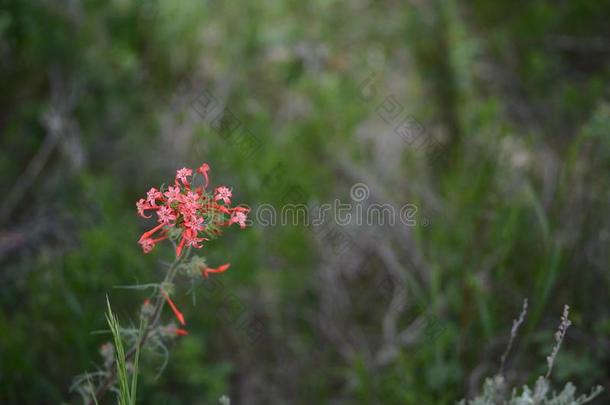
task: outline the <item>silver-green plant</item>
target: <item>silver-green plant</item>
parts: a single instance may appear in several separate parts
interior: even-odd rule
[[[532,389],[525,384],[520,391],[514,387],[509,393],[509,388],[503,376],[504,365],[520,326],[523,322],[527,313],[527,300],[524,301],[523,309],[518,319],[514,320],[508,345],[501,359],[500,372],[492,378],[487,378],[484,383],[482,394],[470,400],[463,399],[456,404],[461,405],[578,405],[587,404],[600,394],[603,389],[601,386],[594,387],[588,395],[576,396],[576,387],[569,381],[560,392],[551,389],[549,378],[557,355],[571,321],[569,319],[569,306],[565,306],[561,321],[555,336],[555,345],[551,353],[547,358],[547,371],[545,375],[539,377]]]

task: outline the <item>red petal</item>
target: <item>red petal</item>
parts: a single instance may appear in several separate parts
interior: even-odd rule
[[[181,254],[183,248],[186,241],[186,239],[182,238],[181,242],[179,244],[176,248],[176,258],[179,258]]]
[[[180,336],[184,336],[188,335],[188,331],[187,331],[183,329],[176,329],[175,333]]]
[[[230,267],[230,263],[228,263],[220,266],[216,268],[211,268],[207,267],[203,269],[202,270],[202,275],[207,278],[208,278],[208,273],[221,273],[225,271]]]

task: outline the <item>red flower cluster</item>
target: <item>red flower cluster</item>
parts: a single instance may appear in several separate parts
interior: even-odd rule
[[[142,234],[138,242],[145,253],[149,253],[157,243],[169,237],[176,241],[176,257],[180,257],[183,248],[190,246],[201,249],[203,241],[209,240],[209,237],[220,234],[220,228],[237,223],[243,229],[246,225],[249,208],[241,206],[231,207],[232,190],[225,186],[218,187],[211,193],[207,192],[209,181],[208,174],[210,167],[205,163],[195,171],[203,176],[204,182],[200,187],[194,187],[194,178],[193,171],[188,168],[183,168],[177,171],[173,185],[159,190],[153,187],[147,193],[146,197],[139,200],[136,204],[139,215],[144,218],[151,218],[146,213],[152,211],[156,212],[158,225]]]

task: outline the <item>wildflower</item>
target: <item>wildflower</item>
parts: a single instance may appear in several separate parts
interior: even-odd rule
[[[202,267],[201,270],[203,276],[207,278],[208,278],[208,273],[221,273],[225,271],[230,267],[229,263],[220,266],[216,268]]]
[[[176,247],[175,251],[176,255],[177,258],[181,256],[182,249],[183,249],[186,242],[186,239],[184,238],[182,238],[180,242]]]
[[[176,171],[175,184],[162,191],[152,186],[147,193],[146,198],[139,199],[136,204],[138,215],[145,218],[151,218],[147,211],[156,211],[158,225],[142,234],[138,242],[146,254],[153,250],[156,244],[172,235],[178,235],[179,239],[175,248],[176,258],[180,257],[184,247],[202,248],[202,242],[208,240],[208,236],[214,236],[221,233],[221,228],[237,223],[243,229],[246,225],[248,209],[244,207],[231,207],[232,190],[226,186],[219,186],[211,193],[205,192],[209,182],[208,174],[210,167],[204,162],[196,171],[203,175],[205,184],[195,188],[191,183],[193,170],[185,167]]]
[[[197,231],[192,228],[187,228],[183,233],[183,242],[184,240],[186,246],[192,246],[196,248],[201,248],[200,242],[202,242],[208,239],[204,238],[198,238],[197,235]]]
[[[149,253],[154,248],[155,244],[153,239],[149,238],[143,238],[145,239],[140,239],[138,242],[141,246],[144,252],[145,253]]]
[[[201,197],[195,192],[190,191],[183,195],[182,202],[182,210],[188,212],[196,212],[201,206],[200,201],[199,201]]]
[[[230,198],[232,194],[231,190],[225,186],[219,186],[215,191],[215,195],[214,200],[217,201],[221,200],[226,204],[231,204],[231,202]]]
[[[146,201],[152,208],[152,206],[156,206],[156,203],[157,199],[162,199],[163,195],[160,191],[153,187],[147,192],[147,197]]]
[[[192,174],[192,170],[188,168],[182,168],[177,171],[176,177],[175,179],[176,183],[177,183],[179,179],[181,181],[183,185],[187,186],[189,184],[186,178],[187,176],[191,176]]]
[[[168,225],[172,222],[176,220],[176,215],[172,209],[166,206],[162,206],[157,212],[158,220],[159,223],[166,225]]]
[[[203,187],[204,189],[208,187],[209,182],[208,173],[207,173],[210,169],[209,165],[207,163],[203,163],[197,170],[197,172],[203,175],[205,180],[205,183]]]
[[[144,218],[150,218],[150,214],[149,216],[146,216],[144,213],[145,210],[152,208],[145,202],[147,201],[143,198],[136,202],[137,212],[138,210],[138,215]]]
[[[144,253],[149,253],[154,247],[156,243],[163,240],[167,238],[166,234],[161,235],[161,237],[154,239],[151,238],[152,235],[159,230],[164,226],[164,224],[160,224],[152,229],[144,233],[140,238],[138,242],[142,247]]]
[[[247,213],[248,212],[240,211],[234,211],[229,221],[229,225],[236,223],[238,223],[241,229],[243,229],[246,227]]]
[[[205,228],[204,223],[204,219],[200,216],[196,215],[192,215],[187,218],[185,218],[184,225],[189,229],[190,229],[196,233],[199,231],[203,231]]]
[[[140,240],[150,238],[153,234],[159,230],[165,225],[162,224],[160,224],[158,225],[152,229],[146,232],[141,236]]]
[[[167,191],[163,194],[167,197],[167,204],[170,205],[176,201],[180,201],[182,196],[181,193],[180,187],[176,186],[169,186]]]
[[[214,204],[214,209],[215,209],[222,213],[229,215],[231,214],[231,210],[226,206],[222,205]]]
[[[184,330],[185,329],[176,328],[174,333],[179,336],[184,336],[188,335],[188,331]]]
[[[179,311],[169,296],[162,288],[161,292],[176,317],[180,323],[180,324],[184,326],[186,324],[185,321],[183,314]]]

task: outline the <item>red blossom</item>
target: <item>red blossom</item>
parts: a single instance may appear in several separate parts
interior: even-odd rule
[[[236,223],[239,224],[240,228],[243,229],[246,227],[247,215],[249,213],[250,209],[245,207],[238,206],[233,209],[231,217],[229,221],[229,225]]]
[[[217,188],[216,187],[214,200],[217,201],[222,200],[224,203],[226,205],[231,203],[230,197],[232,196],[232,193],[230,189],[225,186],[221,186]]]
[[[188,335],[188,331],[187,331],[184,329],[176,328],[174,332],[177,336],[184,336]]]
[[[175,212],[170,208],[167,206],[163,206],[157,211],[158,221],[160,223],[166,225],[168,225],[176,220],[177,217]]]
[[[176,186],[169,186],[167,191],[163,194],[167,197],[167,204],[170,205],[175,201],[176,201],[180,202],[182,197],[180,187]]]
[[[156,211],[158,225],[142,234],[138,242],[145,253],[151,252],[157,243],[168,238],[170,234],[179,236],[176,242],[176,257],[180,257],[185,247],[202,248],[202,242],[207,241],[207,237],[220,234],[220,228],[237,223],[241,228],[245,228],[246,224],[248,209],[244,207],[231,207],[232,190],[226,186],[219,186],[211,193],[206,192],[209,182],[208,173],[210,169],[209,164],[203,163],[196,171],[204,176],[204,184],[196,187],[192,184],[194,178],[192,169],[184,168],[177,170],[174,183],[166,189],[152,187],[147,193],[146,198],[139,199],[136,204],[138,215],[144,218],[151,218],[150,211]]]
[[[149,253],[153,249],[155,245],[154,241],[150,238],[143,238],[145,239],[140,239],[138,243],[140,244],[144,252],[145,253]]]
[[[175,179],[175,183],[178,184],[178,179],[184,186],[188,186],[189,184],[187,177],[192,175],[192,170],[188,168],[183,168],[178,170]]]
[[[163,194],[160,191],[153,187],[147,192],[147,196],[146,201],[151,207],[156,206],[156,201],[163,198]]]
[[[204,189],[207,188],[209,183],[208,172],[210,169],[209,165],[207,163],[203,163],[197,170],[197,172],[203,175],[205,179],[205,183],[203,187]]]
[[[182,326],[186,325],[186,323],[183,315],[177,308],[169,296],[165,291],[161,289],[161,292],[176,317]]]
[[[176,255],[177,258],[181,256],[182,249],[183,249],[186,242],[186,239],[184,238],[182,238],[180,242],[176,247],[175,251]]]
[[[229,263],[220,266],[216,268],[204,267],[201,268],[202,275],[207,278],[209,277],[208,274],[211,273],[221,273],[225,271],[230,267]]]

